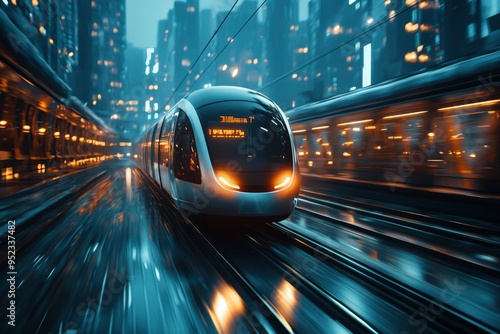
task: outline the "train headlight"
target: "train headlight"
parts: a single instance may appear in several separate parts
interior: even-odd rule
[[[224,174],[220,175],[220,173],[217,177],[221,184],[226,188],[230,190],[239,190],[240,188],[240,186],[232,179],[228,176]]]
[[[275,190],[281,189],[286,187],[290,184],[292,179],[289,173],[284,173],[286,174],[283,174],[277,179],[276,180],[274,187]]]

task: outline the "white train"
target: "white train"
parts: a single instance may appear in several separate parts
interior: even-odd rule
[[[239,87],[220,86],[194,91],[184,97],[161,119],[146,132],[136,145],[139,164],[173,199],[178,208],[193,218],[207,218],[211,221],[229,220],[236,222],[265,222],[286,219],[295,208],[300,187],[300,178],[297,155],[294,146],[290,127],[282,110],[270,99],[258,92]]]

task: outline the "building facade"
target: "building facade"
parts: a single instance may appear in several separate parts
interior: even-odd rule
[[[76,83],[77,79],[75,71],[79,64],[78,39],[78,21],[77,16],[78,12],[77,1],[73,0],[26,1],[5,0],[0,3],[0,9],[5,12],[17,27],[30,41],[39,51],[41,56],[60,78],[73,88]],[[17,38],[12,36],[13,40]]]
[[[120,115],[124,110],[125,106],[124,95],[126,72],[125,53],[126,49],[125,0],[115,0],[103,2],[92,0],[90,1],[78,1],[79,35],[78,33],[79,42],[80,64],[78,68],[79,81],[75,88],[75,94],[101,117],[109,122],[123,136],[127,137],[128,127],[120,122]]]

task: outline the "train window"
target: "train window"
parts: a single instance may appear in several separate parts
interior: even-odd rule
[[[338,166],[342,168],[352,169],[355,168],[366,167],[367,157],[369,150],[371,139],[370,137],[372,129],[374,123],[370,122],[365,122],[346,124],[345,125],[341,124],[337,125],[337,130],[339,141],[339,147],[337,159],[338,159]]]
[[[269,105],[263,105],[255,102],[237,101],[227,101],[204,106],[198,110],[207,143],[211,161],[215,170],[228,170],[228,163],[244,172],[260,172],[264,171],[275,172],[290,168],[292,160],[290,137],[285,123],[277,109]]]
[[[406,159],[411,156],[412,152],[421,152],[420,144],[424,138],[425,132],[425,113],[419,112],[411,116],[397,117],[399,115],[383,117],[378,139],[377,140],[376,147],[385,161],[391,161],[395,163],[399,163],[401,158]]]
[[[162,119],[155,125],[152,137],[153,146],[152,149],[152,155],[153,155],[152,159],[153,163],[152,170],[152,176],[155,180],[156,179],[160,176],[157,175],[158,171],[159,147],[159,141],[161,126],[162,128],[163,119]]]
[[[328,167],[329,163],[331,164],[332,159],[331,145],[329,139],[330,135],[328,130],[323,131],[315,131],[310,134],[309,147],[310,153],[308,159],[313,159],[318,161],[312,165],[315,167]]]
[[[47,119],[48,114],[41,110],[37,110],[35,117],[34,115],[35,120],[33,123],[34,127],[33,131],[34,135],[33,148],[33,154],[38,157],[45,157],[47,154],[47,149],[46,145],[47,145],[46,135],[48,128]]]
[[[191,123],[185,112],[179,109],[179,112],[174,137],[174,146],[175,146],[173,159],[174,173],[175,177],[182,180],[193,183],[201,184],[201,174],[194,134]]]
[[[146,141],[144,149],[144,165],[146,169],[146,172],[151,175],[151,147],[152,129],[148,130],[146,137]]]
[[[297,149],[300,161],[304,159],[308,156],[309,150],[308,146],[309,147],[306,134],[304,133],[300,133],[302,134],[298,134],[294,135],[293,139],[294,139],[295,146]]]
[[[161,166],[170,167],[170,153],[171,149],[170,144],[173,133],[172,134],[173,114],[169,114],[165,120],[162,129],[159,146],[160,146],[160,162]]]
[[[438,129],[444,129],[442,138],[437,138],[437,141],[444,144],[438,146],[445,162],[447,167],[447,173],[455,175],[460,174],[478,174],[494,169],[495,156],[497,153],[494,149],[498,140],[498,110],[476,108],[472,111],[467,109],[444,113],[442,118],[434,120],[434,127]]]
[[[9,95],[7,95],[2,91],[0,91],[0,160],[9,159],[11,156],[12,147],[14,146],[14,133],[12,112],[10,109],[9,100],[12,100]]]

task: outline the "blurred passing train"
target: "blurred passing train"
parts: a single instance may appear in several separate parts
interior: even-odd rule
[[[361,89],[329,99],[295,108],[285,112],[293,131],[295,146],[298,151],[301,173],[324,174],[348,179],[378,181],[387,183],[464,189],[482,192],[498,193],[500,189],[500,52],[496,51],[401,79]]]
[[[210,217],[218,220],[255,221],[263,222],[284,219],[290,215],[296,205],[300,184],[298,160],[294,147],[290,128],[283,113],[275,103],[260,93],[239,87],[220,86],[194,91],[183,98],[139,140],[136,146],[141,166],[157,183],[171,195],[177,206],[185,212],[196,217]]]

